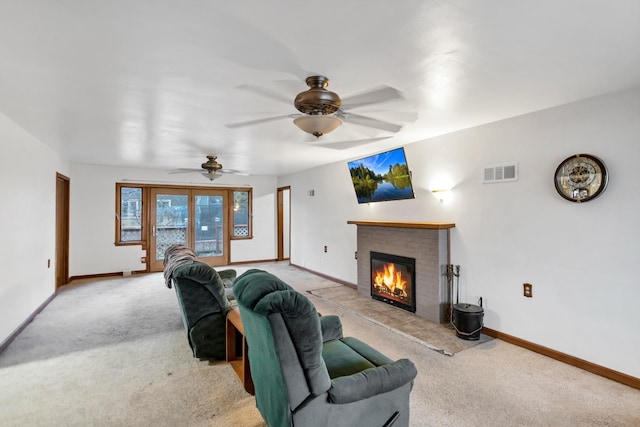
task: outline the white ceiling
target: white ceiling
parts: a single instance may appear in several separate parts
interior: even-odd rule
[[[218,154],[223,167],[257,175],[282,175],[426,139],[430,137],[606,93],[640,85],[640,0],[447,1],[435,0],[302,2],[298,0],[229,1],[205,0],[0,0],[0,111],[43,142],[65,154],[72,162],[171,169],[198,167],[207,154]],[[396,134],[347,123],[318,140],[295,127],[289,118],[233,129],[227,124],[297,113],[292,102],[297,93],[306,89],[304,78],[317,73],[331,78],[330,88],[344,98],[386,85],[400,90],[405,98],[358,108],[352,112],[404,126]],[[260,93],[256,86],[282,97],[281,101]],[[375,139],[367,144],[348,142]]]

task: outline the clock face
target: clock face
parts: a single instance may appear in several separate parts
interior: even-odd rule
[[[566,199],[573,202],[583,202],[591,200],[599,195],[605,190],[608,180],[608,176],[605,164],[598,158],[592,155],[586,154],[577,154],[564,160],[558,167],[555,174],[555,185],[556,189],[561,196]]]

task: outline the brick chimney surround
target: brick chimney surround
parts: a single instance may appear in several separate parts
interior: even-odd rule
[[[357,226],[357,285],[358,293],[366,297],[371,297],[371,275],[370,252],[379,252],[413,258],[416,260],[415,283],[416,307],[415,315],[437,323],[442,323],[446,321],[446,311],[449,304],[445,277],[442,273],[442,266],[450,263],[450,230],[455,227],[455,223],[429,222],[408,222],[357,220],[348,220],[347,224],[353,224]]]

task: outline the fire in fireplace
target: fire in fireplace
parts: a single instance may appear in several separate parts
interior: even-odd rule
[[[394,305],[411,312],[416,312],[415,288],[414,284],[415,280],[415,259],[406,257],[375,252],[370,252],[371,276],[371,294],[372,298],[378,300]]]

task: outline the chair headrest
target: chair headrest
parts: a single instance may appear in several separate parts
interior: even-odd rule
[[[200,261],[193,261],[193,263],[184,265],[176,268],[173,273],[173,278],[186,278],[201,284],[209,283],[215,281],[217,272],[214,268]]]
[[[263,270],[255,269],[250,269],[236,278],[234,282],[233,289],[235,297],[238,303],[252,310],[253,311],[257,303],[267,295],[277,291],[285,291],[294,290],[290,286],[274,275]],[[259,286],[254,285],[259,282]]]

